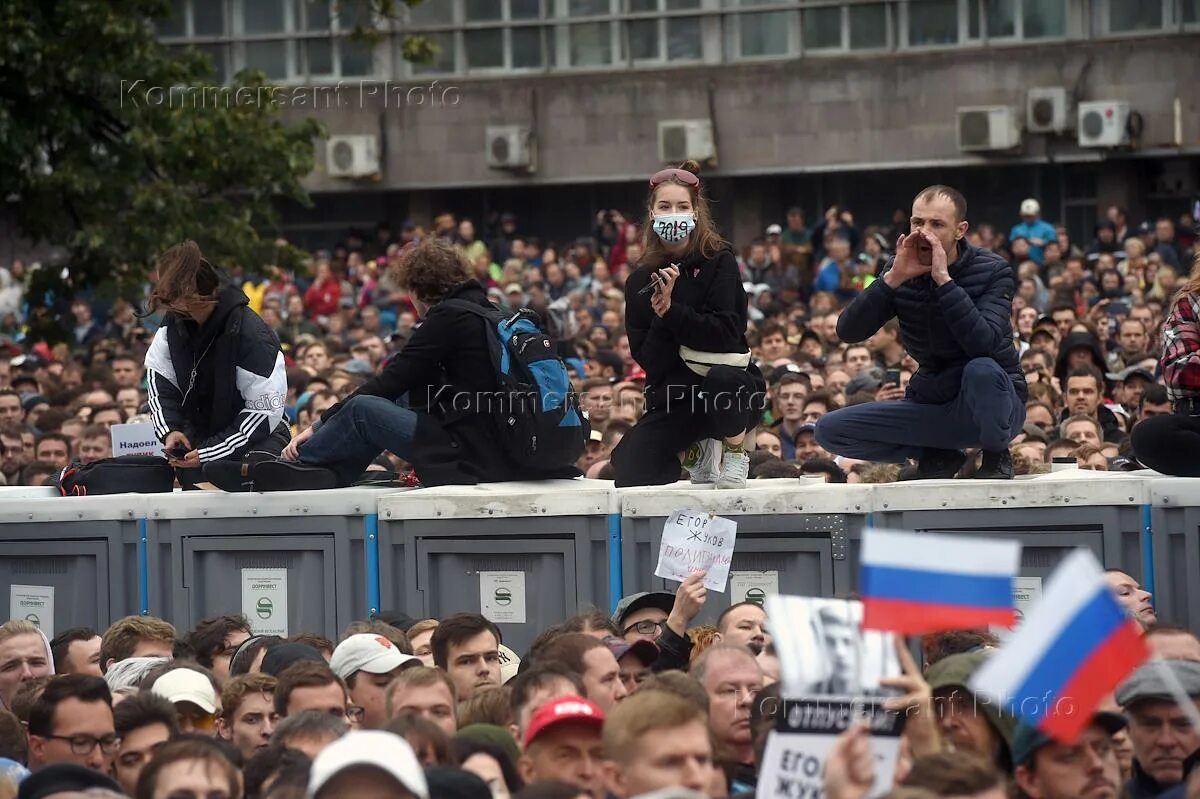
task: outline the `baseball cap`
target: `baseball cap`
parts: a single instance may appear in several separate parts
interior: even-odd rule
[[[1157,700],[1174,702],[1174,695],[1168,682],[1163,675],[1163,670],[1167,669],[1189,697],[1195,698],[1200,697],[1200,663],[1178,660],[1165,660],[1145,664],[1136,670],[1127,680],[1117,687],[1115,697],[1118,704],[1126,708],[1137,702],[1145,700]]]
[[[1012,753],[1014,765],[1023,765],[1029,763],[1038,750],[1050,743],[1054,740],[1034,726],[1022,722],[1017,727],[1013,738]],[[1125,717],[1114,712],[1102,711],[1095,714],[1092,718],[1090,724],[1098,725],[1107,733],[1111,735],[1125,728],[1127,724]]]
[[[511,679],[517,675],[521,665],[521,659],[514,651],[502,643],[498,645],[499,658],[501,665],[501,669],[500,680],[502,685],[506,683]]]
[[[289,667],[302,661],[324,662],[324,659],[316,649],[306,644],[287,642],[270,647],[264,657],[261,664],[261,671],[276,677]]]
[[[1120,373],[1119,378],[1122,382],[1127,382],[1132,378],[1137,377],[1142,379],[1149,383],[1157,382],[1152,373],[1143,368],[1135,366],[1125,370]]]
[[[347,679],[353,674],[359,671],[365,671],[372,674],[385,674],[408,664],[421,664],[420,658],[402,653],[392,642],[383,636],[371,633],[362,633],[349,636],[335,648],[329,666],[341,679]]]
[[[1045,432],[1036,425],[1029,423],[1023,426],[1022,430],[1025,434],[1027,440],[1048,443],[1048,438]]]
[[[592,725],[598,734],[604,725],[604,715],[600,708],[586,699],[572,695],[552,700],[541,707],[533,714],[522,745],[527,748],[539,737],[556,726],[569,723],[583,723]]]
[[[648,666],[654,663],[659,658],[659,648],[653,643],[644,639],[631,643],[615,636],[608,636],[603,639],[616,660],[620,660],[624,656],[631,653],[638,657],[643,663]]]
[[[1038,215],[1040,212],[1040,204],[1036,199],[1030,198],[1023,201],[1020,206],[1020,213],[1022,216],[1033,215]]]
[[[797,429],[796,436],[798,437],[800,434],[808,432],[815,432],[816,424],[811,422],[807,422],[800,425]]]
[[[506,294],[511,294],[516,293],[521,294],[525,293],[520,284],[514,283],[510,283],[505,287],[504,292]]]
[[[622,598],[618,604],[611,618],[613,623],[620,628],[626,616],[636,611],[648,608],[657,608],[669,614],[673,610],[675,598],[673,594],[666,592],[639,592]]]
[[[179,668],[168,672],[155,681],[151,692],[173,703],[190,702],[210,714],[215,713],[217,708],[216,692],[207,676],[191,669]]]
[[[782,227],[778,224],[772,224],[767,227],[765,233],[767,236],[776,235],[781,235],[782,231]]]
[[[482,778],[471,772],[449,767],[431,767],[425,773],[431,794],[439,799],[492,799],[492,792]]]
[[[381,731],[352,731],[325,747],[312,762],[307,793],[308,798],[315,797],[328,782],[345,770],[356,767],[372,767],[383,771],[420,799],[428,799],[429,791],[425,775],[410,745],[398,735]]]

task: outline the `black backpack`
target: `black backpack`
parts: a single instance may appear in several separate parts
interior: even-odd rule
[[[568,371],[553,341],[540,327],[537,313],[524,308],[508,315],[494,306],[487,308],[465,300],[453,299],[443,303],[482,318],[488,323],[489,343],[497,385],[497,393],[476,409],[495,416],[504,448],[518,464],[540,470],[572,467],[582,454],[590,432],[590,426],[580,410],[578,398],[571,384]]]
[[[62,496],[87,496],[126,493],[168,493],[174,490],[175,470],[162,457],[130,455],[115,458],[103,459],[86,464],[74,461],[57,476],[56,484]]]

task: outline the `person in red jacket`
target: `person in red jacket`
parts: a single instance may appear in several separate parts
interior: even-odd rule
[[[338,312],[341,292],[340,282],[331,270],[330,264],[326,261],[319,261],[316,267],[315,280],[305,294],[304,299],[304,307],[310,318],[321,316],[332,316]]]

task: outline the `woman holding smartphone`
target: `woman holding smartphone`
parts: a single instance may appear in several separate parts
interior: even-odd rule
[[[145,357],[149,404],[155,429],[181,484],[187,489],[203,479],[227,490],[244,490],[241,459],[250,450],[278,456],[291,439],[284,413],[287,389],[286,371],[278,337],[251,308],[242,290],[222,279],[221,274],[204,258],[195,242],[187,241],[163,253],[157,264],[158,277],[150,296],[147,314],[166,312]]]
[[[745,486],[749,467],[747,432],[760,421],[766,398],[764,379],[752,361],[746,339],[747,301],[733,251],[714,229],[708,203],[701,189],[698,164],[691,160],[678,167],[659,171],[650,178],[642,257],[626,283],[626,327],[633,359],[646,371],[646,413],[612,453],[617,486],[670,484],[680,477],[681,458],[693,481],[732,487]]]

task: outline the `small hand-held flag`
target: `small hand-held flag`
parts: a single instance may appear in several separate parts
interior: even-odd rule
[[[1050,577],[1040,602],[1026,616],[1022,625],[996,655],[989,659],[971,679],[972,689],[1002,706],[1053,738],[1072,744],[1087,726],[1103,698],[1149,656],[1139,625],[1124,611],[1104,580],[1102,568],[1089,549],[1080,549],[1067,556]]]
[[[862,549],[861,598],[864,605],[863,628],[886,630],[904,634],[918,634],[991,625],[1012,626],[1016,619],[1012,584],[1020,566],[1020,542],[928,533],[924,534],[869,529],[864,532]]]

